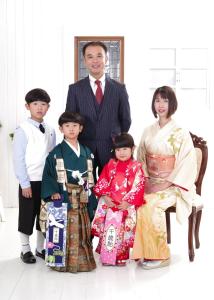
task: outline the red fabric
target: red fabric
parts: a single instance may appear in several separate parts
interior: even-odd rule
[[[115,210],[117,210],[117,205],[123,201],[127,201],[128,203],[137,207],[145,203],[144,196],[144,174],[140,163],[131,159],[124,162],[111,159],[108,164],[105,165],[101,174],[94,188],[94,193],[99,197],[106,195],[110,196],[113,200],[115,204]]]
[[[103,94],[101,86],[101,81],[97,80],[95,82],[97,86],[97,87],[95,95],[97,102],[100,104],[103,98]]]

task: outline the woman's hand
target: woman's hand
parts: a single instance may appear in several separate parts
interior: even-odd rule
[[[151,185],[152,187],[152,183],[151,183],[149,178],[145,178],[144,191],[147,195],[148,194],[152,193],[151,189],[152,189]]]
[[[172,185],[172,183],[167,181],[166,181],[162,183],[152,183],[148,178],[145,182],[145,193],[150,194],[150,193],[154,193],[165,190],[166,189]]]

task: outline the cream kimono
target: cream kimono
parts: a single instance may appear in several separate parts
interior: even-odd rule
[[[133,258],[160,259],[167,259],[170,255],[169,248],[167,244],[165,210],[172,205],[176,205],[176,217],[178,222],[182,223],[190,215],[191,211],[192,202],[195,196],[195,187],[194,183],[196,178],[197,170],[197,164],[195,151],[190,134],[177,126],[173,119],[161,129],[158,122],[144,130],[138,150],[138,160],[142,162],[145,175],[145,177],[149,177],[152,182],[157,183],[168,181],[172,183],[170,187],[162,191],[145,195],[146,204],[138,209],[137,216],[137,224],[136,233],[133,250]],[[174,163],[173,168],[167,176],[154,176],[148,167],[149,159],[148,154],[159,157],[174,157]]]

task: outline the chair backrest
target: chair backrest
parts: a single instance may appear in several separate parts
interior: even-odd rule
[[[207,142],[203,140],[203,138],[195,135],[190,132],[191,137],[193,141],[194,147],[196,148],[197,162],[198,168],[198,172],[195,184],[196,186],[196,193],[200,195],[201,195],[201,192],[202,184],[206,169],[208,160],[208,153]]]

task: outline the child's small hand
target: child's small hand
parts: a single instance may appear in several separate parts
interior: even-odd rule
[[[32,191],[31,187],[27,187],[29,188],[24,188],[22,189],[22,193],[23,197],[28,198],[32,198]]]
[[[111,198],[112,197],[106,196],[102,197],[104,198],[105,202],[108,207],[112,207],[115,206]]]
[[[122,203],[118,205],[118,208],[121,210],[126,210],[130,205],[128,202],[124,201]]]
[[[62,196],[58,193],[56,193],[52,195],[51,198],[53,200],[59,200],[61,197]]]

